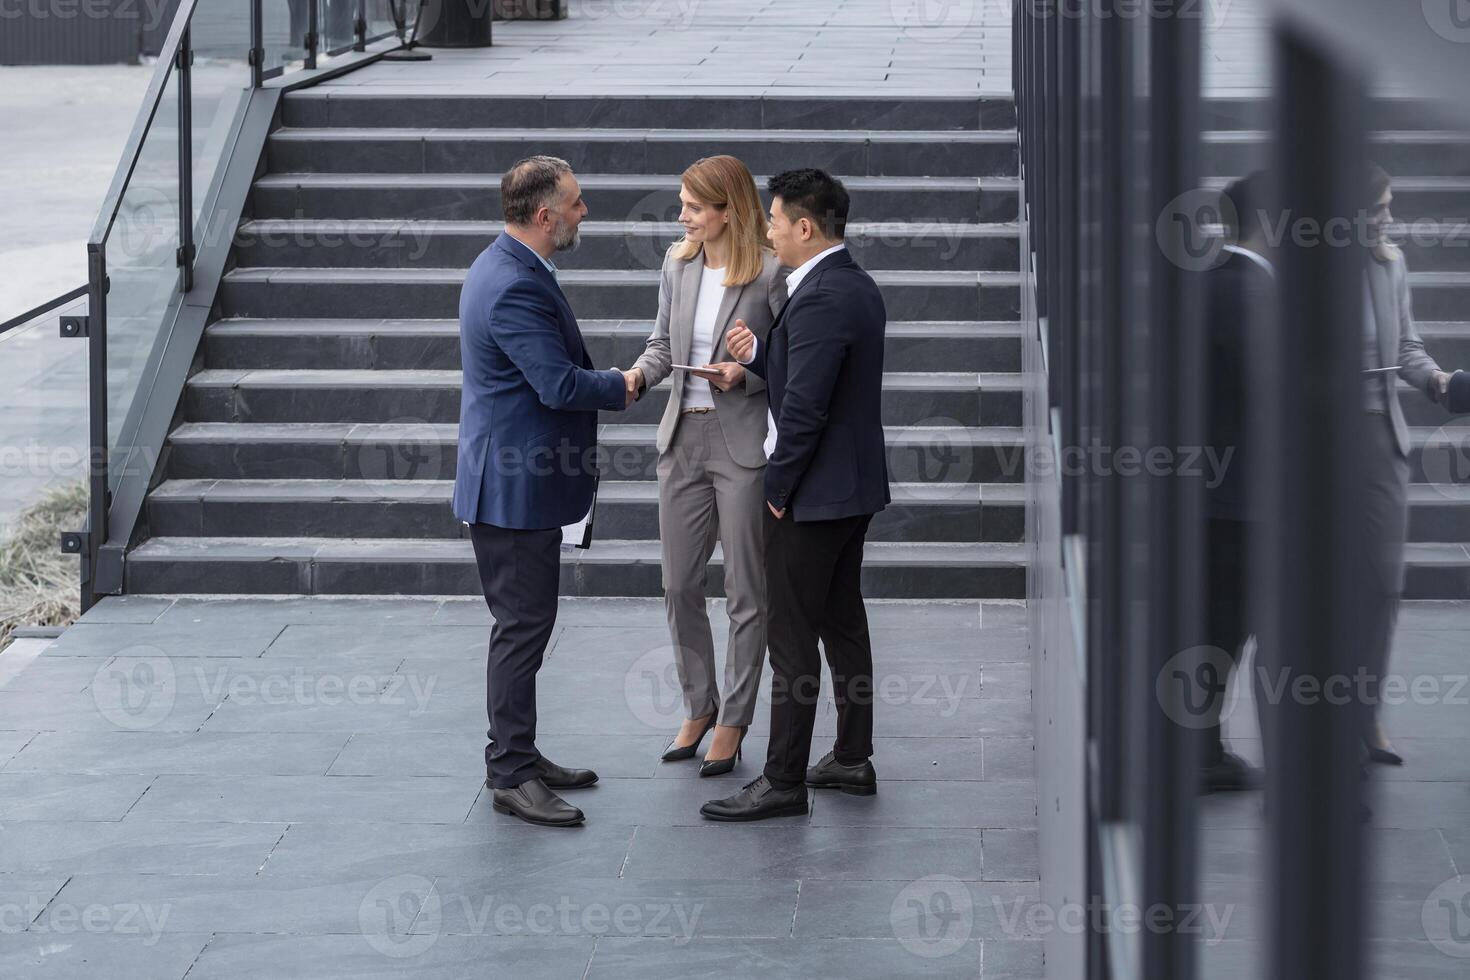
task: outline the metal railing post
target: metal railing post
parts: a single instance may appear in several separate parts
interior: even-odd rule
[[[319,21],[320,7],[320,0],[308,0],[308,29],[305,41],[305,45],[307,53],[304,68],[309,69],[317,69],[318,54],[320,39],[320,25]]]
[[[98,595],[94,588],[100,550],[107,537],[110,500],[107,368],[107,303],[108,283],[105,244],[89,244],[88,255],[89,289],[89,308],[87,321],[89,373],[89,438],[90,446],[88,528],[80,544],[81,558],[81,607],[84,612],[94,604]]]
[[[366,0],[356,0],[356,14],[354,24],[354,31],[355,39],[353,47],[355,51],[361,52],[366,50],[367,23],[366,14]]]
[[[251,68],[252,88],[261,88],[263,83],[264,56],[262,0],[251,0],[250,14],[251,39],[248,60]]]
[[[192,129],[192,69],[193,55],[190,29],[186,28],[183,33],[176,63],[179,102],[178,123],[179,234],[179,245],[176,259],[181,271],[179,291],[187,293],[193,289],[193,269],[196,250],[195,246],[193,214]]]

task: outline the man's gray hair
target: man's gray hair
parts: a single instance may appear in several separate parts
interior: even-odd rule
[[[523,225],[530,223],[537,211],[543,207],[554,208],[557,203],[560,176],[573,172],[567,161],[553,156],[537,155],[517,161],[502,177],[501,190],[505,222],[510,224]]]

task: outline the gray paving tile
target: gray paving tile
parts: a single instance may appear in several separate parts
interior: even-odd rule
[[[963,732],[971,736],[1031,737],[1033,725],[1030,698],[1013,700],[991,699],[962,699],[955,701],[936,700],[932,703],[911,702],[894,704],[880,704],[875,709],[875,735],[879,737],[921,737],[950,732]]]
[[[1033,828],[1036,823],[1035,786],[1031,780],[974,782],[912,781],[881,787],[876,796],[858,797],[831,791],[820,791],[821,804],[812,814],[812,826],[848,827],[852,826],[986,828]]]
[[[0,733],[0,768],[2,768],[34,738],[36,733],[28,731],[5,731]]]
[[[1036,831],[1020,829],[986,829],[981,832],[984,860],[984,879],[990,881],[1038,880],[1039,875],[1038,837]]]
[[[563,980],[581,977],[590,959],[595,941],[592,937],[415,936],[366,938],[360,935],[333,935],[325,936],[221,936],[212,941],[189,972],[190,980],[257,980],[261,977],[290,977],[294,980],[357,980],[411,975],[416,980],[461,980],[472,975],[480,980]]]
[[[67,881],[67,876],[54,874],[43,876],[19,874],[0,870],[0,934],[20,932],[36,919],[45,907],[57,894]]]
[[[443,775],[475,779],[484,777],[484,734],[422,733],[410,732],[390,734],[355,733],[331,766],[332,775]],[[612,736],[546,735],[538,737],[537,747],[545,757],[564,765],[593,769],[602,777],[652,777],[660,768],[659,758],[668,740],[660,736]]]
[[[395,655],[404,658],[432,651],[434,656],[454,660],[479,660],[483,663],[488,641],[488,631],[476,626],[431,626],[423,624],[381,625],[375,616],[371,630],[364,627],[364,621],[321,624],[288,624],[265,652],[265,657],[286,656],[302,657],[324,652],[351,658],[360,655]]]
[[[1470,783],[1460,782],[1401,782],[1371,784],[1372,790],[1370,797],[1373,814],[1372,825],[1377,827],[1416,828],[1470,827]]]
[[[110,980],[180,980],[211,937],[204,935],[171,935],[151,942],[149,937],[68,931],[64,937],[39,933],[0,934],[0,976],[23,978],[27,980],[95,980],[103,974]]]
[[[343,687],[340,677],[331,678],[331,687],[310,692],[306,697],[278,700],[230,698],[213,711],[201,730],[212,732],[296,732],[300,733],[415,732],[472,732],[485,727],[484,696],[439,691],[435,677],[410,677],[378,691],[371,675],[357,675],[348,679],[362,687]]]
[[[148,793],[128,817],[134,821],[170,820],[240,822],[363,822],[389,820],[405,823],[462,823],[482,785],[451,778],[433,777],[253,776],[240,777],[159,775]],[[21,775],[0,774],[0,786],[6,778],[27,778]]]
[[[300,824],[290,826],[261,869],[263,875],[308,877],[329,874],[389,877],[404,874],[502,876],[519,880],[542,877],[551,880],[618,877],[634,837],[634,826],[595,819],[577,828],[549,831],[500,814],[488,813],[488,819],[453,825],[415,826],[398,823]],[[580,806],[585,791],[568,796]]]
[[[935,664],[966,665],[1000,662],[1022,662],[1029,658],[1029,641],[1024,631],[1012,629],[974,630],[922,628],[892,628],[873,626],[871,632],[875,665],[887,658],[896,663],[923,665]]]
[[[411,932],[457,934],[647,936],[686,942],[697,937],[789,937],[797,902],[798,883],[795,879],[719,880],[596,878],[516,879],[498,875],[487,877],[447,876],[436,879],[433,896],[439,915],[416,920]]]
[[[250,596],[206,598],[181,597],[158,619],[159,625],[196,624],[208,623],[233,627],[255,623],[268,623],[282,626],[296,624],[360,624],[366,621],[388,625],[428,624],[440,607],[440,600],[429,597],[377,597],[365,598],[338,596]]]
[[[686,827],[640,826],[629,853],[623,876],[661,878],[675,873],[688,878],[726,878],[737,868],[742,877],[910,881],[931,874],[948,874],[963,880],[982,880],[981,836],[976,831],[861,827],[851,828],[808,827],[794,822],[769,821],[762,825],[707,825]]]
[[[938,980],[971,980],[980,974],[981,948],[978,942],[963,943],[952,955],[927,959],[908,950],[898,940],[763,940],[707,939],[679,945],[669,940],[609,938],[599,940],[586,980],[686,980],[692,976],[733,977],[753,975],[791,977],[841,977],[847,980],[883,980],[919,974]]]
[[[129,732],[41,733],[21,752],[1,768],[9,772],[100,773],[234,775],[324,775],[347,743],[344,735]]]
[[[959,916],[959,939],[1019,938],[1032,936],[1031,925],[1039,921],[1033,909],[1041,904],[1037,883],[990,882],[963,882],[943,874],[902,881],[870,882],[866,881],[804,880],[793,931],[794,938],[857,938],[896,939],[926,935],[939,937],[932,920],[920,921],[937,909]]]
[[[266,623],[255,617],[233,624],[214,621],[191,621],[181,617],[165,623],[161,621],[150,624],[100,624],[80,623],[70,628],[46,649],[45,656],[84,656],[91,657],[125,655],[132,657],[239,657],[258,656],[271,642],[283,627]]]
[[[984,777],[988,779],[1034,779],[1036,762],[1033,739],[1027,738],[988,737],[982,740]]]
[[[1369,774],[1376,780],[1387,781],[1470,782],[1470,725],[1465,725],[1466,737],[1438,738],[1393,737],[1395,747],[1405,759],[1405,766],[1372,766]]]
[[[12,692],[61,693],[81,693],[92,683],[99,670],[113,659],[109,656],[64,658],[58,657],[38,656],[16,674],[0,681],[0,690]]]
[[[0,714],[6,718],[6,723],[30,730],[67,732],[142,731],[193,732],[210,717],[218,702],[207,700],[187,690],[179,691],[172,680],[161,680],[161,674],[135,674],[130,667],[119,667],[115,674],[110,665],[88,691],[72,693],[0,691]]]
[[[1443,840],[1457,871],[1461,875],[1470,875],[1470,829],[1462,826],[1454,828],[1441,828],[1439,832]]]
[[[13,821],[44,819],[110,821],[120,820],[149,788],[153,777],[124,775],[116,776],[66,775],[44,773],[20,773],[2,772],[0,776],[0,820]]]
[[[433,883],[422,877],[345,879],[267,877],[251,875],[165,875],[111,874],[72,876],[53,904],[61,908],[141,908],[150,925],[157,924],[157,931],[173,933],[406,933],[412,916],[427,898]],[[411,917],[384,916],[376,904],[384,899],[393,902],[395,912],[406,912]]]
[[[105,596],[79,619],[79,624],[144,624],[153,622],[174,603],[173,597],[124,595],[120,596]]]
[[[285,824],[129,822],[104,822],[50,819],[7,822],[0,836],[0,869],[33,874],[122,873],[153,874],[249,874],[261,867],[287,828]]]
[[[1031,697],[1032,665],[1028,662],[1020,663],[1003,663],[985,664],[983,671],[982,697],[1000,699],[1022,699]]]

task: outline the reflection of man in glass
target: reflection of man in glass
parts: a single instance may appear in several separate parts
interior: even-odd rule
[[[1214,666],[1220,690],[1210,700],[1213,723],[1204,728],[1205,739],[1201,788],[1205,792],[1254,789],[1260,785],[1259,773],[1223,746],[1219,717],[1231,672],[1238,664],[1248,637],[1249,556],[1259,517],[1252,505],[1249,481],[1254,459],[1250,439],[1250,336],[1258,334],[1262,317],[1271,315],[1274,273],[1271,245],[1263,219],[1266,196],[1266,175],[1256,172],[1229,185],[1221,209],[1227,241],[1215,265],[1203,274],[1208,372],[1206,376],[1207,444],[1225,465],[1219,481],[1206,491],[1206,642],[1225,653],[1202,666]]]

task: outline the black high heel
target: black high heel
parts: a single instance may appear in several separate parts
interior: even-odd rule
[[[1384,765],[1399,766],[1404,765],[1404,758],[1395,751],[1366,745],[1368,758],[1371,762]]]
[[[724,759],[712,760],[706,759],[700,764],[699,776],[704,777],[723,775],[734,770],[737,761],[742,757],[743,741],[749,726],[742,726],[740,735],[735,754]]]
[[[677,745],[678,738],[677,734],[670,742],[661,756],[661,761],[669,762],[686,760],[694,757],[702,740],[715,726],[718,713],[717,709],[709,714],[707,723],[699,733],[694,743],[686,746]]]

